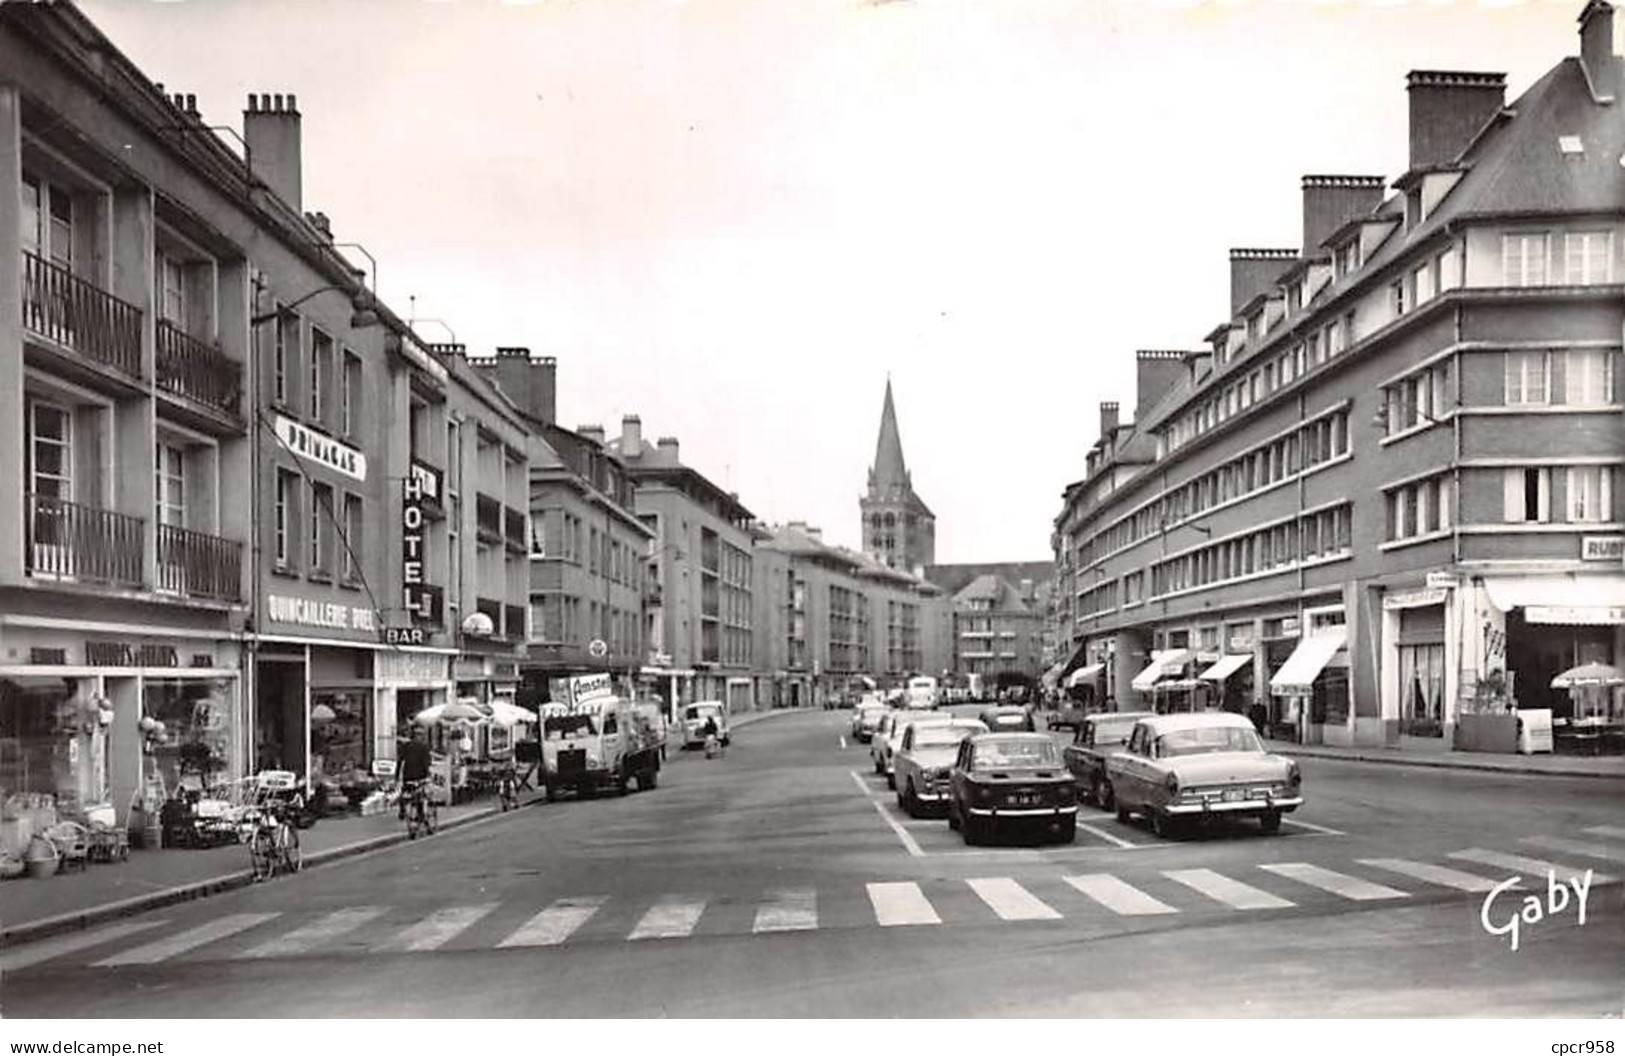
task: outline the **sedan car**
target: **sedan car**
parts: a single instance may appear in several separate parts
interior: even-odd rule
[[[908,728],[918,725],[939,725],[954,722],[954,716],[945,712],[901,710],[896,713],[885,737],[876,736],[880,765],[889,789],[895,789],[895,755]]]
[[[884,704],[876,702],[868,702],[859,705],[854,711],[851,721],[851,737],[860,742],[869,743],[882,717],[887,710]]]
[[[1046,733],[990,733],[971,736],[962,742],[949,777],[948,819],[950,827],[961,832],[966,844],[975,844],[1007,827],[1040,826],[1053,830],[1061,842],[1071,842],[1075,837],[1077,807],[1075,782],[1063,765],[1055,743]]]
[[[912,817],[919,817],[929,809],[946,806],[948,795],[948,776],[961,741],[974,734],[987,732],[987,728],[981,721],[961,719],[939,724],[910,724],[905,731],[894,761],[894,786],[899,807]]]
[[[1063,759],[1077,782],[1080,792],[1086,795],[1103,810],[1116,809],[1112,787],[1106,771],[1106,760],[1112,753],[1122,750],[1139,720],[1153,716],[1152,712],[1103,712],[1083,717],[1076,729],[1073,743],[1063,749]]]
[[[1277,832],[1283,815],[1303,805],[1301,773],[1295,761],[1266,751],[1251,722],[1244,716],[1221,712],[1151,716],[1137,721],[1125,749],[1107,757],[1107,772],[1114,792],[1117,820],[1126,822],[1135,812],[1146,817],[1157,836],[1169,836],[1180,822],[1225,817],[1257,817],[1265,833]]]
[[[1004,705],[985,709],[977,717],[991,732],[1035,732],[1037,728],[1031,712],[1022,705]]]

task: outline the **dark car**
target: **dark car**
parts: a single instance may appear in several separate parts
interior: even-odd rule
[[[1045,733],[991,733],[972,736],[961,743],[949,780],[948,818],[950,827],[961,832],[967,844],[975,844],[1008,828],[1041,828],[1053,832],[1061,842],[1071,842],[1075,836],[1077,806],[1075,781],[1064,765],[1054,741]]]
[[[1031,712],[1025,707],[1018,705],[1007,705],[983,709],[977,717],[991,732],[1036,732],[1037,728]]]
[[[1076,729],[1074,742],[1062,751],[1065,764],[1076,780],[1079,791],[1104,810],[1114,810],[1114,796],[1106,770],[1106,757],[1125,746],[1136,722],[1152,713],[1136,711],[1132,712],[1102,712],[1082,717]]]

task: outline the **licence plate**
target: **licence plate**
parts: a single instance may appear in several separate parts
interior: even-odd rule
[[[1223,796],[1223,800],[1228,802],[1241,801],[1246,799],[1246,790],[1241,788],[1224,789]]]
[[[1036,806],[1039,802],[1039,796],[1035,794],[1014,794],[1009,797],[1009,803],[1013,806]]]

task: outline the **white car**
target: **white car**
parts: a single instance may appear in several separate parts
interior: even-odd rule
[[[905,734],[911,726],[944,725],[954,722],[955,718],[951,713],[930,711],[903,711],[895,715],[886,736],[882,738],[877,732],[876,741],[879,745],[880,757],[880,772],[885,775],[888,789],[895,789],[895,756],[901,746]]]
[[[721,701],[700,701],[685,706],[683,714],[684,734],[684,748],[703,746],[706,738],[705,727],[708,718],[715,720],[719,742],[726,747],[730,742],[730,735],[727,710]]]
[[[875,774],[886,774],[886,744],[894,724],[903,713],[897,709],[888,709],[880,714],[878,721],[873,727],[870,737],[870,752]]]

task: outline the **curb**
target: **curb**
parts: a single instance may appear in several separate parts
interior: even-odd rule
[[[810,713],[810,709],[804,708],[782,708],[756,712],[750,712],[737,718],[731,718],[730,722],[731,728],[736,728],[772,718],[798,714]]]
[[[1398,758],[1367,754],[1343,754],[1299,749],[1295,747],[1284,747],[1281,753],[1291,757],[1319,759],[1432,769],[1446,769],[1488,773],[1610,780],[1625,780],[1625,772],[1615,773],[1582,770],[1576,771],[1560,771],[1529,766],[1498,766],[1494,764],[1410,758]]]
[[[246,869],[198,881],[194,881],[148,893],[26,922],[0,930],[0,948],[10,948],[67,932],[85,929],[108,921],[167,906],[205,898],[253,884],[252,871]],[[404,831],[364,839],[314,852],[303,858],[301,871],[407,842],[408,838]],[[498,807],[492,807],[445,822],[439,827],[440,832],[450,831],[502,813]],[[521,804],[521,808],[543,802],[540,798]]]

